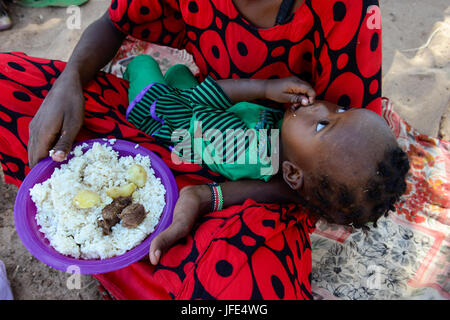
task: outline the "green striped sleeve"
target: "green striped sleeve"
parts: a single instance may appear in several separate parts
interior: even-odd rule
[[[194,88],[193,88],[190,96],[190,100],[192,104],[199,105],[205,105],[219,109],[225,110],[234,105],[233,103],[226,93],[223,90],[212,77],[209,76],[200,84]]]

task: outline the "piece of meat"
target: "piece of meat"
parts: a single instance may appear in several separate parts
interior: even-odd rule
[[[143,205],[138,203],[136,203],[128,206],[124,208],[119,216],[122,221],[122,225],[128,228],[134,228],[138,226],[145,218],[146,214],[145,209]]]
[[[132,201],[131,197],[119,197],[114,199],[112,203],[109,204],[103,208],[102,213],[103,220],[99,222],[99,226],[102,226],[103,234],[106,235],[110,234],[111,230],[111,227],[120,222],[119,216],[123,209],[129,205]]]
[[[132,203],[132,197],[130,196],[125,197],[121,196],[116,198],[115,198],[112,203],[114,203],[119,206],[121,206],[121,210]]]
[[[104,220],[97,220],[97,223],[98,227],[102,228],[102,231],[103,235],[109,235],[111,232],[111,227],[115,224],[110,224]]]

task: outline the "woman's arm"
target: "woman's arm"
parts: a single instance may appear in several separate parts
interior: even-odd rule
[[[110,21],[108,11],[102,17],[90,25],[83,33],[64,70],[53,85],[30,124],[28,150],[29,165],[33,167],[37,162],[48,155],[50,148],[54,148],[53,161],[63,161],[71,148],[76,136],[81,128],[84,118],[84,107],[83,86],[87,84],[104,65],[112,59],[118,50],[125,36],[116,29]]]
[[[175,242],[189,234],[199,217],[206,213],[210,212],[211,202],[211,193],[210,189],[207,185],[186,186],[180,191],[180,195],[174,210],[172,224],[165,230],[152,240],[149,255],[150,262],[155,265],[159,262],[161,255],[169,249]],[[247,180],[229,181],[221,184],[223,199],[223,206],[227,207],[245,202],[249,198],[261,203],[295,203],[297,200],[297,194],[284,181],[281,175],[277,175],[268,182],[257,180]]]
[[[97,72],[101,70],[116,54],[126,36],[115,27],[111,21],[107,10],[103,16],[91,24],[83,33],[70,58],[63,73],[70,73],[79,78],[83,86],[93,79]]]

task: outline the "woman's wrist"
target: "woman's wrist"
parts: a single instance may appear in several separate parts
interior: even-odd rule
[[[209,212],[211,207],[211,192],[210,188],[206,185],[200,185],[196,186],[196,193],[199,199],[199,203],[200,211],[203,214]]]
[[[66,67],[58,78],[57,81],[58,82],[66,82],[66,81],[70,82],[74,82],[81,83],[81,79],[80,72],[74,67],[66,66]]]
[[[180,193],[188,193],[190,197],[191,196],[196,198],[196,201],[198,201],[199,209],[199,214],[201,215],[205,214],[209,212],[211,207],[211,191],[208,185],[202,184],[204,185],[195,185],[187,186],[182,189]]]

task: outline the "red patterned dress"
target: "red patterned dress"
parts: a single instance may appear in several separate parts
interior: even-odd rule
[[[313,83],[319,98],[347,107],[367,107],[380,114],[381,110],[381,28],[379,21],[378,1],[372,0],[357,1],[353,0],[336,1],[308,0],[303,2],[286,23],[269,28],[256,28],[241,16],[231,0],[214,1],[200,0],[133,1],[113,0],[109,12],[114,25],[125,33],[139,39],[186,50],[193,55],[203,77],[210,75],[215,79],[240,78],[276,78],[294,75]]]
[[[111,20],[118,29],[137,38],[156,43],[185,49],[193,55],[203,78],[210,74],[214,79],[233,78],[269,78],[296,75],[312,83],[320,98],[345,106],[370,108],[377,113],[381,113],[381,30],[379,24],[378,0],[343,0],[339,1],[306,0],[285,23],[271,28],[255,28],[241,16],[231,0],[113,0],[109,10]],[[145,259],[123,269],[95,276],[115,298],[124,299],[311,299],[311,251],[309,234],[314,228],[305,210],[294,205],[260,204],[248,199],[244,204],[205,215],[187,238],[179,242],[164,255],[159,266],[153,267]],[[27,156],[28,125],[51,87],[64,68],[65,62],[29,57],[22,53],[1,53],[0,59],[0,158],[6,181],[19,186],[29,171]],[[213,181],[222,182],[224,178],[195,164],[175,164],[171,162],[170,152],[152,138],[137,129],[125,119],[128,82],[109,74],[99,73],[84,89],[86,114],[84,125],[76,141],[102,137],[112,137],[133,141],[157,153],[174,172],[179,187]]]

